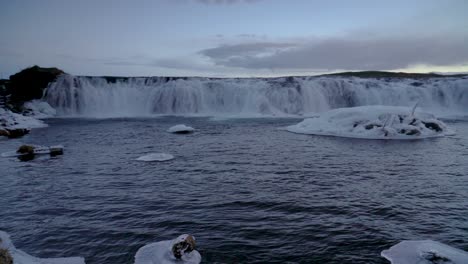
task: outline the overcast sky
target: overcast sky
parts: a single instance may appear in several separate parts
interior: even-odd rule
[[[0,0],[0,78],[5,78],[23,68],[34,65],[59,67],[69,73],[79,75],[158,76],[242,76],[310,75],[327,72],[357,70],[398,70],[420,72],[468,72],[468,0],[351,0],[153,0],[79,0]]]

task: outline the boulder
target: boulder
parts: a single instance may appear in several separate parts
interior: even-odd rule
[[[175,240],[174,241],[172,247],[172,252],[173,254],[176,259],[182,259],[182,256],[191,252],[196,249],[195,248],[195,238],[191,235],[181,235]]]
[[[10,138],[18,138],[23,136],[29,133],[31,131],[28,129],[23,128],[20,128],[16,129],[6,129],[6,130],[8,133],[7,137]]]
[[[15,105],[21,105],[25,102],[35,99],[39,99],[42,97],[44,89],[60,75],[64,73],[62,70],[55,68],[42,68],[38,66],[35,66],[25,69],[20,72],[10,76],[10,80],[7,85],[7,89],[11,96],[10,101]]]
[[[61,146],[52,146],[49,148],[50,152],[50,156],[54,157],[55,156],[59,155],[63,155],[63,147]]]
[[[4,136],[8,137],[10,135],[8,131],[9,130],[4,129],[0,129],[0,136]]]
[[[0,263],[3,264],[13,264],[13,259],[11,255],[8,250],[4,249],[0,249]]]
[[[34,151],[35,147],[30,145],[22,145],[22,147],[21,145],[17,151],[17,153],[22,154],[34,154]]]

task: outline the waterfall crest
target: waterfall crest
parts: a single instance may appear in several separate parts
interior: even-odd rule
[[[421,80],[409,79],[365,79],[349,77],[304,77],[224,79],[190,77],[192,78],[141,77],[121,78],[89,77],[62,75],[55,82],[50,84],[45,93],[44,98],[50,105],[56,109],[59,116],[110,117],[133,117],[157,115],[243,116],[304,116],[336,108],[369,105],[413,106],[418,100],[420,107],[439,113],[468,113],[468,78],[430,78]]]

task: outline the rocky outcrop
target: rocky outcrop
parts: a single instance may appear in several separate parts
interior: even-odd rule
[[[6,87],[6,91],[10,96],[8,102],[7,102],[13,110],[19,110],[23,103],[35,99],[39,99],[42,97],[44,89],[47,88],[48,84],[56,79],[60,75],[65,73],[61,70],[56,68],[43,68],[38,66],[34,66],[29,68],[25,69],[20,72],[10,76],[10,80],[3,85]]]

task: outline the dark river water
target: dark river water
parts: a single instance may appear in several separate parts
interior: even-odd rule
[[[150,119],[52,119],[47,121],[51,127],[36,130],[22,139],[0,141],[1,152],[14,150],[22,143],[45,145],[63,144],[66,148],[64,155],[54,158],[41,158],[23,163],[13,158],[0,158],[0,229],[9,233],[17,247],[33,255],[42,257],[83,256],[88,263],[132,263],[137,249],[154,241],[171,239],[183,233],[193,234],[197,238],[199,250],[205,263],[389,263],[379,255],[381,251],[403,240],[433,239],[468,251],[468,122],[448,122],[458,131],[456,136],[418,141],[389,141],[359,140],[294,134],[278,129],[299,122],[295,119],[246,119],[214,121],[206,118],[165,117]],[[152,152],[173,153],[175,160],[159,163],[135,162],[138,157]],[[193,135],[176,135],[165,132],[170,126],[181,123],[190,125],[198,129]]]

